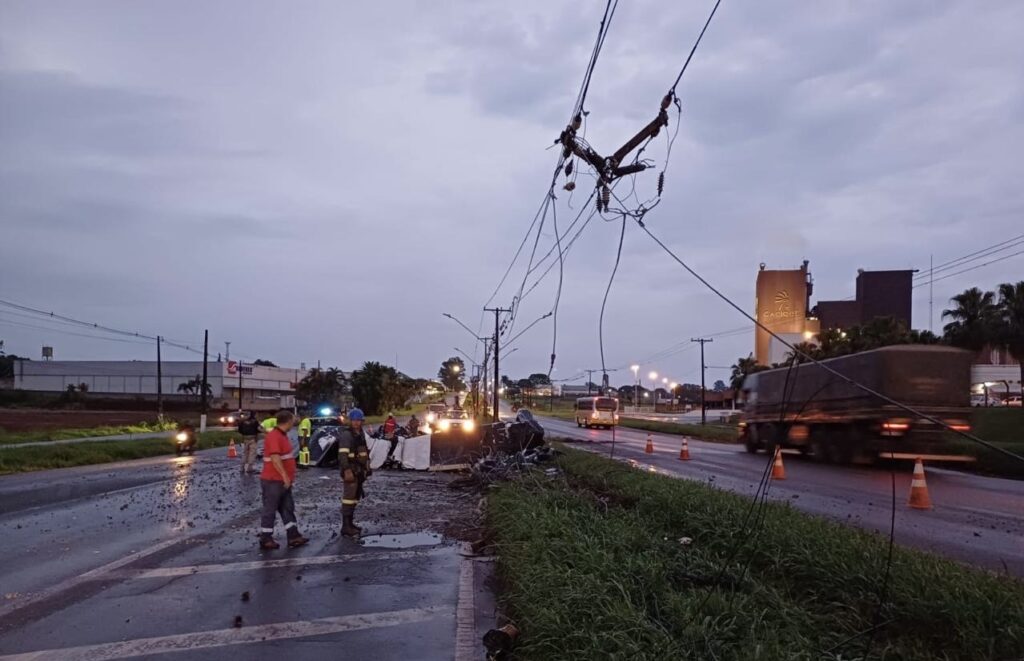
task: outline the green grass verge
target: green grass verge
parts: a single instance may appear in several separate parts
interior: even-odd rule
[[[856,634],[872,628],[887,555],[887,539],[800,513],[785,505],[768,504],[759,534],[752,536],[742,526],[752,501],[693,482],[648,474],[588,453],[570,450],[557,460],[565,476],[549,479],[539,473],[499,487],[488,495],[488,528],[498,551],[503,608],[522,631],[515,655],[519,659],[714,659],[721,660],[862,659],[868,638]],[[868,658],[966,660],[1019,658],[1024,650],[1024,583],[969,568],[931,555],[898,547],[894,551],[890,585]],[[690,546],[679,543],[681,537],[693,538]]]
[[[104,441],[29,447],[0,450],[0,474],[26,472],[68,467],[106,463],[175,454],[173,441],[169,437],[129,441]],[[199,449],[205,449],[226,446],[231,438],[238,438],[236,433],[224,431],[209,431],[200,435]]]
[[[177,423],[173,421],[166,421],[162,423],[150,423],[142,422],[131,425],[101,426],[97,427],[18,432],[5,432],[0,429],[0,444],[12,444],[44,441],[63,440],[101,436],[148,433],[176,429]]]

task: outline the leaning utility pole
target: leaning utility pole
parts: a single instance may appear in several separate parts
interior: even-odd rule
[[[493,406],[493,422],[500,422],[499,411],[499,386],[500,382],[499,343],[500,338],[499,315],[503,312],[511,312],[511,309],[500,308],[484,308],[484,311],[494,312],[495,316],[494,346],[493,344],[494,356],[494,373],[493,377],[494,381]]]
[[[162,371],[161,344],[162,338],[158,335],[156,339],[157,345],[157,394],[158,420],[162,421],[163,417],[162,379]]]
[[[242,382],[243,378],[242,371],[242,362],[240,359],[237,363],[238,377],[238,409],[240,413],[243,408],[243,391]]]
[[[707,343],[713,342],[713,338],[691,338],[691,342],[698,342],[701,346],[701,423],[702,425],[706,424],[706,397],[705,376],[706,368],[704,350],[704,345]]]
[[[200,429],[201,433],[206,431],[207,417],[207,409],[208,403],[207,399],[208,379],[208,330],[204,330],[203,370],[201,387],[201,408]]]

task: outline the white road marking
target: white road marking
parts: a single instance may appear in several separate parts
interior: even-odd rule
[[[79,575],[70,578],[50,587],[34,593],[23,598],[0,605],[0,618],[13,612],[46,600],[86,583],[104,579],[109,574],[127,565],[175,546],[217,531],[218,527],[212,527],[187,537],[177,537],[169,539]],[[236,518],[236,520],[250,516],[256,517],[258,510],[252,509],[250,513]]]
[[[450,617],[453,613],[451,606],[434,606],[394,611],[349,615],[302,621],[266,624],[122,641],[109,643],[45,650],[2,656],[2,661],[101,661],[165,653],[212,648],[277,640],[301,638],[415,623],[441,617]]]
[[[131,569],[108,573],[107,578],[131,580],[136,579],[167,578],[205,574],[257,570],[264,569],[330,565],[361,561],[397,560],[424,556],[445,551],[445,546],[434,549],[399,551],[388,552],[314,556],[264,560],[245,562],[163,567],[150,569]]]
[[[460,568],[456,614],[456,638],[455,661],[472,661],[479,658],[480,651],[475,626],[475,596],[474,561],[466,555],[473,553],[468,543],[463,543],[463,556],[460,562]]]

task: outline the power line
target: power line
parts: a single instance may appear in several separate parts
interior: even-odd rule
[[[964,269],[943,275],[943,276],[913,285],[913,290],[923,286],[965,273],[969,272],[994,264],[1001,262],[1016,256],[1024,254],[1023,250],[980,264],[974,265]]]
[[[680,81],[696,51],[710,23],[718,9],[719,5],[721,4],[721,0],[717,0],[703,27],[696,40],[670,90],[673,95]]]
[[[914,276],[914,279],[927,279],[933,272],[945,270],[961,265],[960,263],[965,261],[974,261],[975,256],[979,258],[985,257],[990,251],[995,252],[1000,252],[1018,244],[1014,243],[1024,240],[1024,233],[1001,242],[948,261],[933,267],[926,271],[921,271]],[[1007,246],[1007,244],[1015,244],[1012,246]]]

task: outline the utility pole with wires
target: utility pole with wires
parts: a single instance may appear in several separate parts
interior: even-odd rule
[[[201,390],[201,405],[200,432],[206,432],[208,399],[207,398],[208,380],[208,346],[209,334],[208,329],[204,331],[203,364],[202,382],[200,386]]]
[[[162,385],[162,370],[161,347],[162,338],[158,335],[156,338],[157,356],[157,396],[158,420],[163,421],[163,408]]]
[[[500,422],[499,409],[500,364],[499,359],[500,329],[500,314],[504,312],[511,312],[511,308],[507,309],[498,307],[496,308],[484,308],[484,312],[494,312],[495,318],[495,328],[493,340],[494,362],[494,372],[493,379],[494,383],[493,402],[493,423]]]
[[[706,391],[705,378],[706,370],[704,344],[714,342],[713,338],[691,338],[691,342],[700,343],[701,357],[701,424],[706,425]]]

